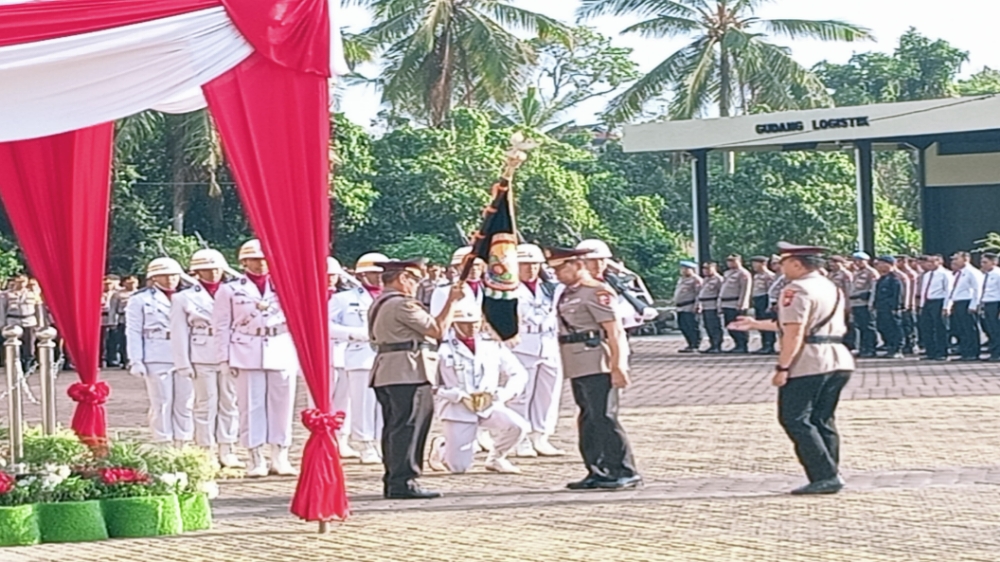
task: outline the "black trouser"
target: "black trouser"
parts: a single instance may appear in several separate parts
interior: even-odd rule
[[[960,354],[962,358],[967,359],[979,358],[980,353],[980,336],[978,328],[977,317],[969,312],[969,306],[971,301],[967,300],[953,302],[952,317],[951,318],[953,331],[957,341]]]
[[[117,326],[109,325],[102,325],[100,334],[101,342],[101,356],[100,361],[102,366],[108,366],[117,363],[116,349],[115,332]]]
[[[723,338],[723,331],[718,309],[702,310],[704,328],[708,337],[710,345],[710,349],[721,349]]]
[[[852,307],[852,327],[857,334],[858,344],[856,348],[862,355],[874,355],[876,346],[876,340],[875,323],[871,309],[866,305]]]
[[[876,311],[876,321],[877,329],[882,338],[885,347],[886,353],[891,355],[900,352],[903,340],[902,335],[902,327],[901,312],[888,309],[881,309]]]
[[[696,349],[700,346],[701,340],[701,335],[697,315],[693,312],[678,312],[678,325],[687,343],[688,348]]]
[[[619,398],[620,390],[612,387],[610,374],[597,374],[570,379],[574,399],[579,409],[578,421],[579,445],[580,452],[588,472],[588,477],[610,480],[634,476],[637,472],[627,436],[618,420]]]
[[[983,303],[982,327],[988,338],[988,347],[991,359],[1000,359],[1000,302]]]
[[[830,373],[791,378],[779,389],[778,408],[779,422],[794,444],[796,455],[804,468],[811,483],[836,477],[838,473],[839,455],[839,437],[835,423],[835,412],[841,392],[851,377],[851,371],[837,371]]]
[[[748,332],[744,331],[728,330],[729,335],[734,340],[735,350],[745,351],[748,349],[749,337]],[[724,325],[728,326],[731,322],[735,321],[737,317],[746,315],[746,310],[742,310],[731,308],[722,308]]]
[[[903,353],[912,353],[916,346],[916,332],[914,311],[910,310],[904,310],[900,312],[901,324],[901,345]]]
[[[925,301],[920,314],[924,344],[928,358],[935,359],[945,358],[948,354],[949,338],[948,330],[945,324],[943,313],[944,298]]]
[[[404,384],[378,387],[374,388],[383,415],[384,425],[381,438],[385,473],[383,479],[384,493],[404,491],[410,487],[413,479],[421,475],[426,441],[433,415],[433,389],[429,383],[421,384]]]
[[[20,357],[20,361],[23,373],[27,373],[35,357],[35,337],[37,328],[33,327],[23,327],[23,331],[21,336]]]
[[[127,350],[125,323],[121,323],[116,326],[115,334],[116,350],[122,366],[128,366],[129,362]]]
[[[770,307],[769,296],[765,295],[755,296],[752,301],[755,318],[760,319],[771,319],[775,318],[771,311]],[[776,339],[776,333],[769,331],[760,331],[762,345],[762,349],[770,350],[774,350]]]

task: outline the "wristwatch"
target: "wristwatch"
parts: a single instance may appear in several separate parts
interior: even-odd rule
[[[777,372],[790,372],[790,368],[788,367],[783,367],[779,365],[776,365],[775,370]]]

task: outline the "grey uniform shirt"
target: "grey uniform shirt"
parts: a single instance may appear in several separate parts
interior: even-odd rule
[[[699,304],[703,310],[717,310],[719,295],[723,279],[722,276],[717,274],[704,278],[698,297]]]
[[[23,328],[37,328],[41,324],[42,306],[41,298],[35,293],[26,289],[16,291],[7,291],[0,294],[0,313],[3,326],[19,326]]]
[[[677,283],[674,295],[674,302],[678,312],[696,312],[698,297],[702,284],[702,278],[696,275],[688,277],[682,276]]]
[[[582,332],[601,331],[604,323],[621,320],[614,307],[618,297],[610,287],[596,280],[592,280],[564,290],[556,306],[560,323],[559,334],[563,336]],[[570,379],[611,372],[611,351],[606,337],[601,337],[599,345],[590,348],[586,342],[560,343],[561,358],[565,377]]]
[[[829,280],[817,272],[812,272],[799,279],[790,282],[782,291],[779,301],[778,318],[779,328],[792,324],[801,324],[804,337],[813,336],[843,337],[847,330],[843,299],[838,297],[838,288]],[[800,352],[793,360],[790,366],[789,378],[830,373],[836,371],[853,371],[855,367],[853,356],[843,343],[823,343],[815,344],[805,343]]]
[[[755,298],[769,295],[769,291],[777,275],[768,270],[762,272],[753,274],[752,282],[751,297]]]
[[[829,278],[842,292],[845,299],[848,298],[852,291],[853,276],[850,271],[842,268],[841,270],[829,273]]]
[[[751,291],[751,274],[745,269],[743,267],[727,270],[724,274],[722,283],[719,294],[719,308],[745,310],[749,308]]]
[[[869,266],[855,273],[850,292],[850,305],[853,307],[870,306],[873,302],[875,285],[879,276],[878,272],[873,268]]]
[[[368,313],[370,341],[374,344],[400,344],[408,342],[422,342],[427,347],[412,351],[401,351],[377,352],[371,372],[371,387],[378,387],[405,384],[436,383],[438,362],[437,341],[424,334],[436,324],[436,320],[418,300],[393,290],[387,290],[372,305]]]

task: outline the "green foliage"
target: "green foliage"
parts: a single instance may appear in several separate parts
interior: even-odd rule
[[[101,503],[93,500],[83,502],[43,503],[37,505],[38,520],[43,543],[81,542],[101,540],[106,540],[108,536],[101,508]]]
[[[82,465],[91,458],[90,451],[71,430],[61,429],[53,435],[44,435],[40,426],[28,427],[24,434],[24,455],[21,461],[28,466],[29,470],[40,470],[47,465],[59,465],[73,467]]]
[[[398,242],[388,244],[382,247],[383,252],[388,256],[403,259],[414,257],[425,257],[433,264],[448,264],[455,249],[455,244],[444,241],[435,235],[427,234],[408,235]]]
[[[25,546],[39,544],[41,537],[35,505],[27,505],[5,506],[1,503],[0,508],[6,508],[0,510],[0,547],[11,546]],[[0,496],[0,501],[4,501]]]
[[[49,502],[79,502],[97,499],[103,495],[97,484],[93,479],[77,474],[68,477],[57,484],[48,492],[43,491],[42,500]]]
[[[959,81],[957,85],[958,93],[963,96],[973,96],[995,94],[1000,93],[1000,72],[986,66],[983,70],[971,76],[967,79]]]

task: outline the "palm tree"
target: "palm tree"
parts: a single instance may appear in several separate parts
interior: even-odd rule
[[[542,36],[569,37],[569,31],[565,25],[549,17],[510,5],[511,0],[348,0],[372,9],[375,23],[362,34],[374,45],[378,45],[385,62],[382,77],[383,101],[427,119],[433,127],[443,124],[452,106],[498,105],[515,99],[530,67],[536,60],[535,52],[528,42],[515,36],[510,30],[519,30]]]
[[[720,116],[731,116],[735,107],[744,113],[760,104],[775,110],[831,105],[832,101],[820,79],[794,60],[789,49],[767,41],[769,34],[795,39],[802,38],[850,42],[873,38],[868,29],[837,20],[762,19],[754,16],[755,11],[768,0],[582,0],[577,12],[578,18],[585,19],[603,15],[636,15],[644,20],[621,31],[652,38],[693,36],[694,40],[671,55],[609,103],[606,116],[613,122],[624,122],[640,114],[645,103],[669,90],[674,92],[669,111],[671,118],[686,119],[700,115],[710,103],[717,101]]]

